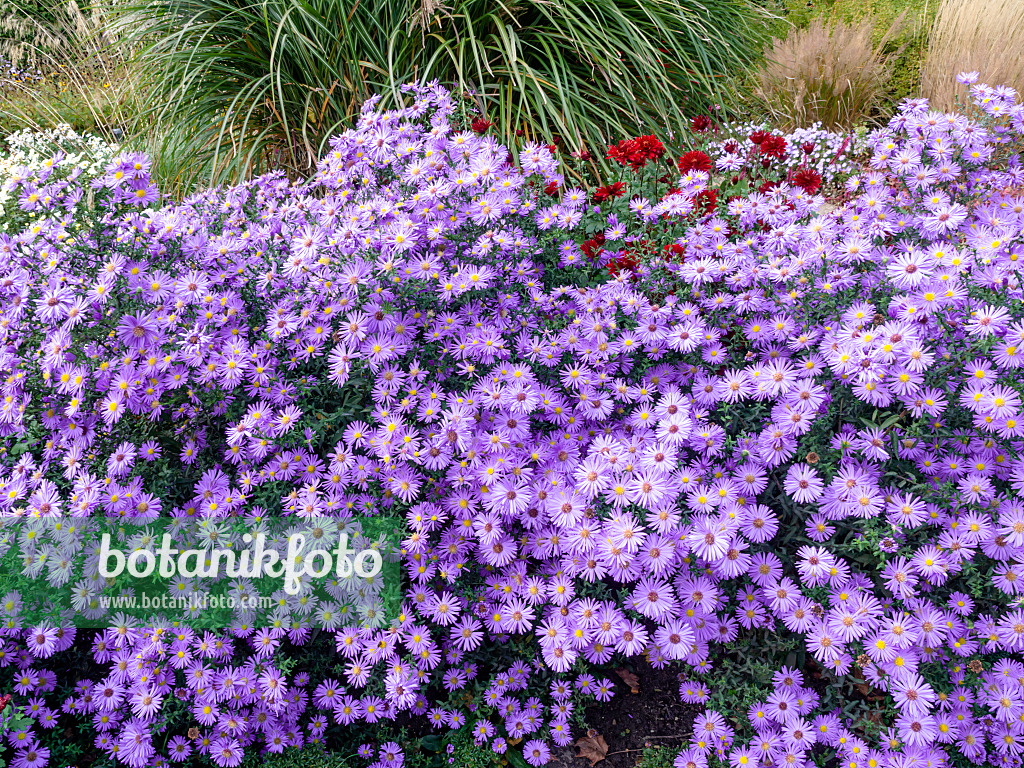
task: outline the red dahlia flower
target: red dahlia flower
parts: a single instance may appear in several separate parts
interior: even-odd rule
[[[634,253],[623,253],[607,265],[608,272],[613,276],[617,276],[622,270],[635,270],[639,263],[639,257]]]
[[[588,258],[593,259],[597,257],[603,250],[603,245],[605,241],[605,237],[603,232],[597,232],[594,237],[583,242],[580,247],[582,251]]]
[[[600,203],[610,198],[614,198],[622,196],[625,192],[625,184],[620,181],[613,184],[600,187],[593,192],[593,202]]]
[[[714,189],[706,189],[696,195],[694,199],[696,209],[704,214],[710,214],[715,211],[718,199],[718,191]]]
[[[700,115],[692,119],[691,124],[691,130],[698,133],[708,132],[712,125],[712,121],[707,115]]]
[[[673,243],[664,246],[665,258],[670,261],[678,263],[683,263],[685,259],[685,247],[679,244]]]
[[[761,143],[761,151],[764,156],[780,159],[784,156],[788,145],[786,141],[782,136],[773,136],[766,137]]]
[[[795,186],[799,187],[809,194],[812,195],[818,192],[822,185],[822,177],[815,169],[802,169],[794,174],[792,182]]]
[[[710,157],[705,153],[701,151],[692,151],[684,154],[678,161],[678,169],[681,174],[685,174],[691,171],[701,171],[710,173],[712,165]]]
[[[623,140],[609,147],[607,157],[623,165],[628,165],[635,171],[639,170],[645,166],[648,161],[660,159],[665,153],[665,149],[662,143],[653,136],[642,136],[631,139]]]

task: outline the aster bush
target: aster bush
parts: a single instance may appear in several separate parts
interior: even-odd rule
[[[13,182],[12,195],[35,189],[33,224],[0,240],[2,402],[4,554],[21,556],[26,575],[98,589],[96,559],[64,525],[70,516],[131,518],[158,511],[189,532],[220,525],[227,538],[279,516],[329,537],[350,526],[399,528],[400,597],[333,629],[308,593],[283,600],[269,627],[210,628],[110,616],[110,630],[73,629],[71,610],[57,622],[26,627],[17,617],[24,594],[5,595],[0,663],[13,680],[14,703],[33,723],[4,735],[18,768],[52,763],[60,722],[91,728],[90,760],[135,766],[175,762],[229,766],[302,746],[346,748],[375,768],[398,768],[407,760],[402,728],[436,732],[438,753],[489,752],[538,767],[577,736],[580,709],[613,696],[612,668],[630,659],[678,670],[682,701],[705,705],[675,766],[784,766],[1018,765],[1024,748],[1024,611],[1020,606],[1024,528],[1020,353],[1024,332],[1020,279],[1024,113],[1011,90],[980,85],[967,75],[977,112],[970,118],[909,100],[885,128],[857,138],[758,131],[726,137],[701,120],[701,149],[671,160],[653,135],[618,142],[607,153],[622,175],[577,187],[548,145],[522,143],[516,165],[495,138],[461,125],[453,98],[436,85],[406,87],[407,107],[385,111],[371,98],[354,128],[334,138],[310,181],[294,185],[277,173],[161,206],[145,156],[121,155],[95,180],[74,232],[64,211],[82,187],[45,171]],[[742,675],[742,655],[758,655],[752,701],[731,696],[716,668]]]

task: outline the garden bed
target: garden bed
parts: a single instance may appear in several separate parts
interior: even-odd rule
[[[852,134],[694,120],[678,157],[652,134],[613,143],[599,178],[583,156],[521,137],[513,154],[490,133],[491,125],[437,84],[407,86],[400,110],[368,103],[303,183],[277,172],[175,201],[163,199],[146,155],[125,152],[101,162],[69,146],[9,166],[0,249],[0,578],[0,663],[14,682],[4,727],[15,765],[283,765],[332,760],[381,768],[601,763],[608,768],[657,767],[1015,765],[1023,751],[1024,458],[1022,398],[1024,203],[1020,198],[1024,111],[1012,92],[962,75],[975,101],[970,115],[940,114],[911,99],[884,129]],[[215,602],[151,603],[152,596],[217,598]]]

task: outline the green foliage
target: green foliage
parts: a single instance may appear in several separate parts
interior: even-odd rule
[[[636,765],[636,768],[672,768],[676,754],[680,751],[675,748],[660,746],[649,746],[644,749],[642,754]]]
[[[13,705],[7,704],[0,715],[0,730],[5,736],[8,734],[15,734],[22,730],[30,727],[35,722],[32,718],[16,710]],[[1,759],[0,761],[0,768],[6,764]]]
[[[514,768],[529,768],[519,750],[512,746],[504,756],[492,750],[486,742],[483,746],[478,745],[472,736],[472,722],[457,730],[443,733],[432,733],[419,738],[409,736],[403,732],[395,739],[405,751],[405,765],[409,768],[505,768],[511,763]]]
[[[0,135],[7,135],[27,127],[50,129],[65,123],[78,133],[91,133],[104,132],[114,119],[116,105],[107,101],[100,90],[94,93],[96,101],[92,101],[85,94],[69,90],[58,82],[53,81],[43,84],[26,84],[9,88],[7,93],[0,100]],[[98,101],[99,111],[93,107]]]
[[[743,715],[754,703],[764,701],[773,691],[772,676],[787,659],[801,649],[792,638],[776,635],[765,630],[752,632],[741,633],[737,640],[729,645],[729,652],[720,657],[708,675],[710,694],[707,700],[707,708],[723,713],[734,713],[729,722],[743,736],[753,734],[753,727]]]
[[[380,92],[386,105],[403,102],[400,84],[416,79],[451,84],[466,100],[467,110],[494,122],[499,138],[514,148],[516,135],[547,142],[559,135],[569,149],[600,150],[607,140],[650,130],[644,126],[678,125],[686,114],[706,109],[718,90],[717,80],[754,60],[763,38],[762,14],[746,0],[576,0],[492,2],[485,0],[390,0],[374,3],[345,0],[160,0],[129,10],[128,22],[139,30],[143,67],[153,75],[153,109],[141,118],[146,129],[157,123],[168,128],[163,144],[172,147],[176,167],[166,169],[180,189],[203,177],[221,181],[280,166],[298,174],[310,171],[330,135],[351,124],[363,100]]]
[[[447,764],[457,766],[461,768],[497,768],[502,765],[502,757],[487,746],[479,746],[472,738],[471,727],[467,726],[455,732],[444,740],[448,743],[442,753],[447,755],[449,759],[443,760],[442,765]],[[451,745],[452,751],[448,754],[447,745]]]
[[[242,763],[242,768],[350,768],[354,761],[336,752],[328,752],[314,746],[307,746],[301,749],[293,747],[286,748],[281,754],[251,752]]]

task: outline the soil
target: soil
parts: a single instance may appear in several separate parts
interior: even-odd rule
[[[628,686],[615,674],[607,675],[616,682],[616,693],[610,702],[593,704],[585,710],[584,720],[590,727],[604,738],[608,745],[606,760],[597,763],[596,768],[633,768],[639,760],[646,746],[661,746],[677,748],[687,743],[692,731],[693,719],[704,709],[699,705],[683,703],[680,699],[678,674],[679,670],[670,666],[659,670],[641,662],[630,668],[639,680],[639,693],[633,694]],[[592,768],[589,761],[575,756],[577,750],[572,746],[554,752],[551,765],[555,768]],[[573,733],[576,738],[585,737],[586,733]]]

